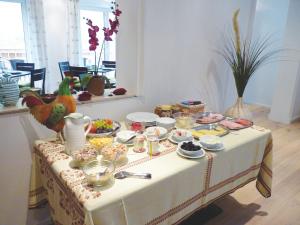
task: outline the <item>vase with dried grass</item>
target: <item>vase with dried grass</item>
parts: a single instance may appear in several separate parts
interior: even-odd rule
[[[243,95],[246,87],[250,79],[259,68],[266,63],[270,62],[273,58],[280,50],[270,50],[270,36],[268,36],[254,40],[250,38],[246,38],[241,41],[238,20],[239,10],[235,10],[233,18],[233,23],[234,37],[231,37],[226,40],[224,48],[217,53],[221,54],[229,66],[231,67],[235,82],[238,97],[236,103],[225,112],[225,115],[232,117],[239,118],[244,118],[251,119],[252,117],[251,113],[247,105],[244,104],[243,99]]]

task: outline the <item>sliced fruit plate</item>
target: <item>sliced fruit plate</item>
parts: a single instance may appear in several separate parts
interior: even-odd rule
[[[247,128],[253,126],[253,122],[247,119],[239,118],[230,118],[228,117],[224,120],[219,122],[219,124],[231,130],[238,130]]]
[[[121,124],[119,122],[109,119],[97,119],[92,121],[92,127],[90,131],[87,136],[90,137],[101,137],[111,135],[114,133],[115,133],[121,128]]]
[[[226,117],[221,114],[213,112],[204,112],[202,113],[198,113],[194,115],[195,119],[196,119],[196,123],[201,124],[207,124],[216,123],[221,121],[225,119],[225,118]]]

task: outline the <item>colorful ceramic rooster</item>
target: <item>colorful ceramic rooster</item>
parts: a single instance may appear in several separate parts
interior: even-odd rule
[[[76,111],[76,104],[75,100],[71,94],[69,85],[71,79],[66,77],[61,83],[59,87],[58,94],[55,100],[50,103],[46,104],[39,95],[35,92],[29,91],[25,91],[20,94],[24,97],[22,103],[22,104],[26,103],[27,107],[30,109],[30,113],[33,115],[36,120],[48,128],[57,132],[61,140],[61,133],[65,124],[64,120],[64,116],[65,116]]]

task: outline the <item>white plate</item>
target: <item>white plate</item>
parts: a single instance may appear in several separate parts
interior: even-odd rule
[[[133,140],[130,141],[126,143],[123,142],[118,138],[117,137],[115,138],[116,142],[117,142],[121,144],[123,144],[128,146],[132,146],[134,144]]]
[[[202,150],[203,151],[199,152],[199,155],[193,156],[189,156],[182,153],[179,148],[176,150],[176,151],[178,155],[179,155],[185,158],[192,159],[196,159],[204,157],[206,153],[205,152],[202,148]]]
[[[133,112],[135,113],[131,113],[126,116],[126,119],[131,122],[150,123],[156,123],[156,119],[160,117],[159,116],[153,113],[145,112]]]
[[[129,139],[135,135],[136,135],[136,132],[128,130],[124,130],[119,132],[116,134],[117,139],[121,142],[124,142]],[[133,143],[133,140],[132,141]]]
[[[200,146],[204,149],[208,151],[215,151],[215,152],[224,150],[225,148],[223,144],[218,148],[207,148],[202,145],[201,144],[200,142]]]
[[[169,141],[175,144],[178,144],[183,141],[178,141],[173,139],[172,134],[171,134],[168,138]],[[184,141],[193,141],[193,137],[192,136],[188,139]]]

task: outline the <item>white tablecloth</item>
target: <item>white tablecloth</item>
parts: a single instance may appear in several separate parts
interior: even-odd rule
[[[158,156],[150,158],[146,153],[134,153],[131,148],[128,153],[129,163],[119,170],[123,169],[134,172],[149,172],[153,175],[151,180],[136,179],[130,178],[116,181],[110,188],[104,189],[91,188],[86,185],[82,171],[71,169],[69,165],[71,158],[64,153],[64,146],[50,142],[36,141],[33,169],[33,173],[31,181],[30,205],[34,206],[44,198],[41,185],[46,189],[47,197],[51,207],[52,216],[56,224],[116,225],[169,224],[175,224],[196,210],[205,206],[218,198],[230,193],[257,178],[258,174],[265,173],[261,169],[264,154],[268,143],[271,139],[271,134],[269,130],[248,128],[222,137],[225,147],[225,151],[215,152],[208,152],[204,158],[191,160],[180,157],[176,152],[176,146],[167,141],[163,142],[163,152]],[[262,193],[267,198],[270,194],[270,186],[266,186],[268,193]],[[265,183],[259,183],[257,188],[261,189]],[[271,183],[271,175],[267,183]]]

